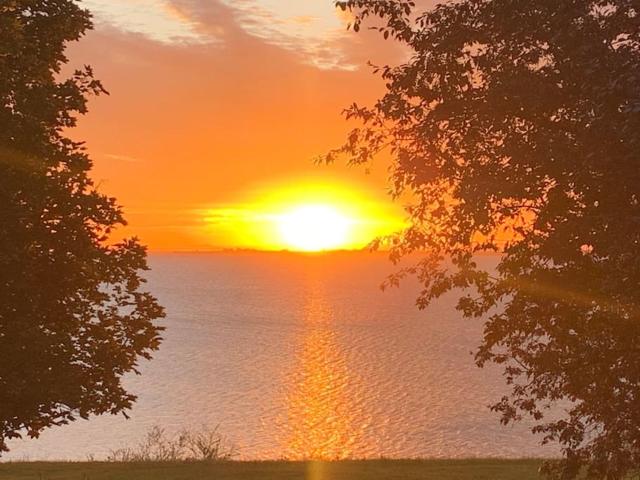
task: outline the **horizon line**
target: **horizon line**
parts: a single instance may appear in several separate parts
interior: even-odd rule
[[[365,248],[359,249],[338,249],[316,250],[297,250],[283,249],[277,250],[271,249],[237,248],[222,248],[200,249],[176,250],[152,249],[148,247],[147,252],[150,254],[163,254],[161,253],[184,254],[194,253],[203,254],[226,253],[264,253],[279,254],[283,253],[300,254],[313,254],[350,253],[389,253],[389,250],[373,250]]]

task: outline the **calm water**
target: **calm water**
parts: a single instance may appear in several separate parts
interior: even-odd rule
[[[408,284],[398,290],[380,292],[379,283],[394,269],[382,255],[344,254],[317,256],[282,254],[179,254],[151,256],[150,287],[167,309],[165,341],[153,361],[143,364],[143,376],[127,378],[128,388],[140,396],[129,421],[120,416],[96,418],[45,432],[40,439],[14,442],[9,459],[84,459],[89,453],[101,457],[111,449],[135,444],[153,424],[172,430],[216,424],[245,459],[324,457],[392,457],[549,456],[555,452],[542,448],[525,427],[503,427],[487,406],[505,391],[498,370],[476,368],[470,352],[480,340],[480,323],[461,319],[453,307],[455,296],[445,297],[426,311],[419,312],[414,305],[418,287]]]

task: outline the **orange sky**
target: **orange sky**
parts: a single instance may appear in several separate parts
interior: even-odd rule
[[[369,103],[381,93],[382,85],[366,65],[367,59],[379,63],[400,58],[402,52],[391,42],[382,42],[372,33],[357,34],[345,31],[345,22],[327,0],[83,0],[83,4],[95,12],[96,30],[68,50],[72,66],[91,64],[111,95],[91,100],[90,111],[71,135],[86,142],[95,164],[93,175],[103,192],[116,196],[125,209],[130,229],[154,250],[204,250],[235,247],[264,248],[270,242],[249,231],[230,224],[215,225],[216,212],[241,211],[268,210],[267,200],[286,190],[295,204],[295,191],[305,191],[308,185],[334,186],[340,195],[352,194],[345,202],[365,204],[368,213],[397,226],[403,211],[386,197],[384,165],[374,166],[372,174],[342,165],[324,167],[313,165],[312,158],[340,144],[350,127],[339,112],[352,102]]]

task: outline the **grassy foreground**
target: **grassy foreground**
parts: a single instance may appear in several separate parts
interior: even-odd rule
[[[351,461],[320,463],[314,462],[232,462],[210,463],[52,463],[12,463],[0,464],[0,480],[199,480],[204,479],[227,480],[277,480],[281,479],[320,480],[386,480],[390,479],[419,480],[539,480],[538,469],[542,461],[535,460],[373,460],[369,461]]]

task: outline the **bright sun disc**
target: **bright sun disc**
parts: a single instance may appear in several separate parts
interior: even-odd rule
[[[335,249],[347,246],[351,220],[332,207],[324,205],[305,205],[297,208],[278,217],[277,222],[280,234],[284,243],[291,249],[306,251],[318,251]]]

